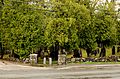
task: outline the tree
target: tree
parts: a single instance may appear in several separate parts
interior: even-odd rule
[[[42,18],[43,20],[42,11],[39,10],[35,8],[35,5],[31,5],[27,2],[29,1],[17,1],[13,0],[9,1],[6,0],[5,4],[4,4],[5,6],[3,8],[2,13],[3,11],[2,16],[2,25],[3,31],[2,29],[3,34],[4,34],[2,38],[3,38],[3,43],[6,48],[7,49],[12,50],[21,57],[23,57],[27,56],[31,53],[35,52],[35,50],[39,47],[42,40],[43,34],[42,36],[43,32],[42,33],[43,29],[43,23],[44,25]]]
[[[107,46],[114,45],[116,41],[115,37],[116,39],[116,18],[115,17],[116,13],[113,9],[115,8],[111,7],[114,3],[110,2],[109,4],[107,1],[107,3],[99,8],[99,10],[96,15],[97,19],[95,22],[96,22],[96,28],[98,36],[97,37],[97,42],[100,43],[104,43],[104,45],[109,45]]]
[[[2,30],[1,25],[2,27],[1,23],[2,13],[2,11],[4,4],[3,0],[1,0],[0,3],[0,29],[1,27],[0,32],[0,53],[1,57],[0,57],[2,60],[4,53],[4,49],[2,41]]]

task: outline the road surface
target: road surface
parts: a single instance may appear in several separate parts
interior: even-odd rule
[[[37,67],[25,66],[14,64],[8,64],[0,62],[0,79],[120,79],[120,65],[118,64],[110,65],[106,64],[108,65],[75,65],[71,66],[55,67],[56,68],[52,67]]]

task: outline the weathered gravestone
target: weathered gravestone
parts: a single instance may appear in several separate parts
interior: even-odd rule
[[[37,54],[30,54],[30,64],[32,65],[37,64]]]

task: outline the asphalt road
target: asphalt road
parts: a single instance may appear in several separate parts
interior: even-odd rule
[[[93,65],[76,65],[72,66],[56,67],[57,68],[52,67],[46,68],[42,67],[38,67],[22,66],[22,65],[8,64],[10,65],[2,63],[1,65],[0,63],[0,79],[120,79],[120,65]]]

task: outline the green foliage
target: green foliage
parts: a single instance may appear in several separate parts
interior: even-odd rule
[[[43,30],[43,18],[42,14],[43,15],[41,11],[34,9],[35,8],[31,5],[24,3],[26,2],[19,1],[21,2],[17,1],[12,1],[10,2],[5,4],[2,11],[3,11],[2,20],[2,26],[3,38],[2,36],[4,44],[4,45],[6,48],[11,50],[12,48],[19,56],[23,57],[21,56],[29,55],[29,54],[34,52],[31,51],[35,51],[39,45],[40,45],[43,34],[42,32]]]
[[[97,37],[97,41],[99,44],[100,42],[105,44],[103,45],[111,46],[109,45],[114,45],[116,42],[116,38],[117,40],[116,35],[116,30],[117,32],[116,25],[116,18],[113,17],[117,15],[115,15],[115,10],[112,10],[115,8],[110,6],[114,5],[110,2],[111,3],[106,3],[108,4],[101,6],[103,5],[99,6],[98,7],[99,11],[95,13],[95,22],[94,20],[95,24],[96,32],[97,36],[96,39]]]
[[[120,24],[117,20],[115,16],[116,16],[116,12],[115,12],[113,7],[110,6],[114,6],[112,2],[103,4],[96,5],[98,4],[98,0],[93,1],[87,0],[60,0],[54,1],[56,0],[51,0],[50,2],[46,2],[37,0],[32,1],[30,0],[4,0],[4,5],[0,3],[0,15],[1,13],[0,22],[1,26],[0,24],[1,30],[0,28],[1,35],[0,40],[2,43],[3,47],[10,50],[14,50],[16,54],[17,54],[21,57],[25,57],[29,55],[30,53],[34,53],[39,48],[49,48],[54,45],[58,41],[60,46],[70,50],[75,49],[82,48],[84,49],[89,48],[93,50],[98,46],[98,44],[102,43],[107,46],[115,45],[117,41],[118,43],[120,38],[119,29]]]

